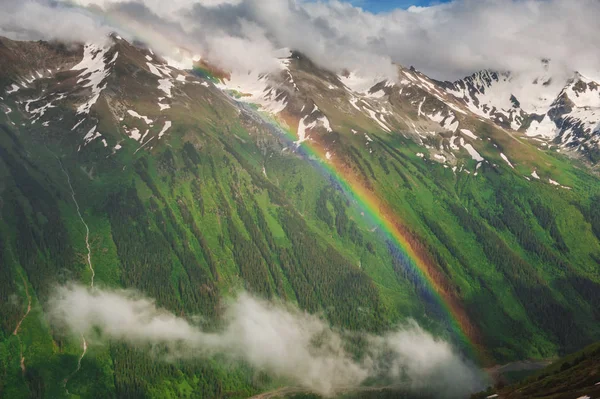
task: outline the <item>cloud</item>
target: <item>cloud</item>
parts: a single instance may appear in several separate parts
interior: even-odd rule
[[[357,360],[346,349],[345,333],[333,329],[321,319],[288,306],[270,303],[242,294],[226,307],[222,328],[217,332],[210,332],[165,310],[158,309],[153,301],[132,291],[120,290],[91,290],[82,286],[75,285],[56,289],[48,304],[48,316],[56,328],[77,335],[84,334],[88,341],[116,340],[146,348],[160,346],[167,358],[202,358],[220,355],[234,360],[243,360],[255,368],[289,380],[293,384],[324,396],[356,388],[369,377],[382,377],[411,389],[436,393],[438,397],[462,397],[480,387],[479,373],[464,362],[448,343],[435,338],[414,323],[392,333],[382,336],[365,335],[362,340],[366,343],[361,360]]]
[[[592,0],[459,0],[428,7],[413,7],[375,15],[343,1],[269,0],[74,0],[78,7],[69,6],[65,0],[31,0],[20,2],[0,0],[7,4],[0,19],[0,32],[22,38],[27,36],[27,31],[52,37],[67,38],[75,32],[73,39],[88,38],[96,31],[103,34],[108,29],[122,31],[161,48],[166,53],[178,46],[206,55],[222,66],[231,69],[268,69],[274,66],[272,58],[278,49],[285,47],[301,51],[322,66],[338,71],[347,68],[371,74],[394,75],[393,63],[412,65],[433,77],[444,79],[459,78],[485,68],[522,72],[540,69],[540,59],[547,58],[564,69],[596,74],[600,66],[600,44],[596,39],[599,29],[596,22],[600,17],[600,2]]]
[[[102,43],[106,43],[106,36],[113,30],[102,19],[83,9],[63,6],[50,1],[41,1],[26,0],[22,1],[8,0],[0,0],[0,35],[19,40],[54,39],[68,41],[94,41]]]

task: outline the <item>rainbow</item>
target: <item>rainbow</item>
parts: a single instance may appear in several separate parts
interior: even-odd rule
[[[367,219],[380,229],[389,245],[393,247],[396,253],[402,254],[404,262],[424,285],[429,297],[445,316],[447,326],[457,344],[470,359],[481,365],[491,365],[492,361],[480,342],[478,330],[469,319],[456,294],[449,289],[450,285],[426,252],[419,249],[417,238],[411,233],[390,206],[379,197],[365,182],[360,179],[352,168],[333,157],[328,159],[326,152],[317,142],[310,140],[303,141],[299,146],[297,142],[297,133],[290,129],[283,126],[269,114],[259,112],[263,120],[276,128],[290,145],[297,147],[296,151],[306,158],[318,160],[313,162],[327,178],[333,179],[346,195],[356,204]],[[287,126],[298,126],[299,119],[295,117],[279,115]]]
[[[419,249],[417,240],[390,206],[386,203],[358,177],[352,168],[335,159],[327,159],[325,150],[312,140],[306,140],[298,146],[297,151],[308,158],[315,158],[319,161],[314,163],[328,178],[333,179],[348,197],[352,199],[371,222],[378,227],[395,250],[402,255],[411,270],[425,286],[432,299],[444,313],[450,330],[461,347],[467,351],[471,358],[482,364],[491,364],[490,359],[480,342],[478,331],[469,319],[458,298],[449,288],[449,284],[425,251]],[[90,16],[94,16],[106,24],[120,27],[122,31],[133,37],[151,36],[140,26],[125,28],[126,24],[93,8],[83,7],[69,1],[65,6],[82,10]],[[290,145],[296,145],[297,133],[283,126],[269,115],[261,112],[258,114],[268,123],[275,126]],[[215,83],[220,80],[222,76],[216,76],[218,71],[207,64],[198,64],[193,67],[196,74]],[[283,119],[288,126],[299,126],[297,118],[289,116]],[[230,93],[235,97],[235,93]]]

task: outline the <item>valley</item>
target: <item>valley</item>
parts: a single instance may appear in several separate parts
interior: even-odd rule
[[[548,99],[545,109],[522,106],[509,110],[490,93],[511,80],[496,74],[482,74],[452,83],[437,81],[412,68],[397,67],[397,79],[330,72],[299,52],[287,51],[275,60],[277,66],[270,74],[228,74],[199,61],[193,69],[178,69],[147,46],[112,35],[105,47],[89,44],[66,47],[58,42],[0,40],[0,65],[12,65],[0,69],[0,246],[0,397],[193,397],[264,398],[317,393],[370,395],[411,381],[408,395],[431,396],[429,389],[450,376],[433,374],[426,365],[437,358],[442,366],[454,361],[470,370],[525,368],[580,349],[599,339],[600,190],[592,147],[598,133],[576,106],[571,113],[557,112],[558,99]],[[334,333],[348,338],[335,351],[353,354],[344,366],[365,366],[371,343],[418,325],[410,339],[430,335],[449,352],[426,352],[422,360],[409,343],[396,350],[404,356],[394,381],[366,367],[358,388],[341,384],[324,388],[291,372],[277,376],[270,364],[246,354],[232,363],[228,351],[196,355],[182,335],[175,340],[190,356],[179,355],[168,340],[130,344],[129,335],[110,324],[89,326],[81,336],[55,320],[60,288],[80,283],[90,297],[76,297],[81,321],[106,292],[120,292],[131,301],[146,299],[194,333],[221,334],[232,320],[227,306],[244,292],[267,302],[291,304],[299,313],[317,315]],[[598,85],[570,81],[556,93],[561,100],[575,92],[592,96]],[[558,131],[533,137],[530,129],[540,115],[551,115]],[[115,319],[126,306],[117,301],[110,306]],[[489,376],[472,385],[491,383]],[[586,113],[597,105],[585,103]]]

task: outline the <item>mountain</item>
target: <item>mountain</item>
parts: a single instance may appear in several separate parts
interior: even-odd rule
[[[104,46],[0,40],[0,246],[0,376],[0,397],[247,397],[286,386],[290,382],[244,363],[232,365],[219,359],[161,361],[142,349],[116,341],[99,345],[65,333],[47,319],[54,287],[77,281],[99,290],[105,287],[134,289],[154,299],[159,308],[219,330],[227,299],[244,290],[264,299],[282,299],[321,316],[337,329],[383,334],[410,319],[448,341],[480,367],[529,358],[542,359],[582,348],[599,338],[600,184],[588,166],[527,136],[537,114],[568,121],[571,130],[590,115],[596,85],[571,82],[533,109],[519,93],[506,100],[508,76],[483,72],[456,83],[439,82],[414,69],[398,66],[398,79],[327,71],[299,52],[283,51],[275,70],[263,74],[220,71],[202,58],[193,70],[180,70],[145,46],[112,35]],[[583,129],[576,135],[591,146],[595,133]]]
[[[503,128],[520,132],[539,141],[542,146],[554,144],[560,148],[582,157],[593,163],[597,163],[597,145],[600,128],[598,119],[600,103],[600,95],[599,86],[597,82],[576,72],[567,75],[562,71],[553,70],[550,60],[544,60],[541,64],[540,70],[533,73],[500,73],[492,71],[481,71],[456,82],[443,84],[446,90],[458,98],[474,113],[485,119],[490,120]]]
[[[587,347],[582,350],[555,361],[550,365],[524,380],[516,384],[489,390],[484,393],[473,395],[473,398],[529,398],[533,397],[540,398],[590,398],[597,397],[600,392],[600,345],[596,343]]]

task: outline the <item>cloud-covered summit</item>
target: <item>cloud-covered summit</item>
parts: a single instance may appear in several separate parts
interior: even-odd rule
[[[0,0],[3,11],[0,21],[0,34],[18,38],[51,38],[81,40],[99,40],[106,32],[114,30],[125,37],[141,39],[165,54],[178,47],[203,55],[220,66],[230,69],[268,69],[274,66],[272,59],[278,49],[285,47],[301,51],[322,66],[335,70],[350,69],[386,75],[393,74],[393,63],[411,65],[440,80],[458,78],[482,69],[525,71],[539,68],[539,59],[549,59],[562,68],[594,75],[600,68],[600,44],[596,38],[599,30],[596,22],[600,17],[600,2],[595,0],[458,0],[430,7],[414,7],[378,14],[371,13],[340,0],[320,1],[298,0],[138,0],[132,1],[112,0],[31,0],[20,2],[13,0]]]

